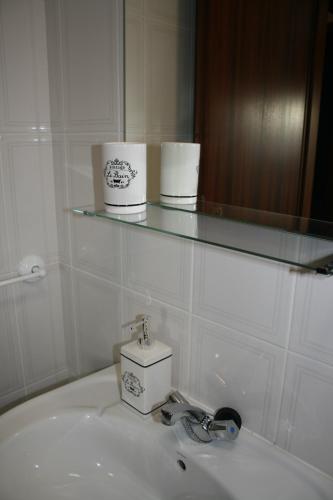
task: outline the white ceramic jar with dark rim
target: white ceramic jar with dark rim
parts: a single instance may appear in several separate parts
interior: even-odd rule
[[[162,203],[179,204],[187,204],[196,203],[197,199],[198,180],[200,155],[200,144],[194,143],[166,142],[161,144],[161,171],[160,194],[160,200]]]
[[[113,142],[102,144],[102,165],[104,196],[105,210],[110,213],[123,214],[139,213],[146,209],[146,144],[138,143]]]

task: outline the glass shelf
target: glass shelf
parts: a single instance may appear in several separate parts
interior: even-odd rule
[[[329,276],[333,275],[333,223],[307,219],[269,212],[204,202],[200,201],[196,206],[182,206],[162,205],[156,201],[147,203],[146,211],[139,214],[123,215],[111,214],[102,210],[96,210],[91,206],[71,209],[76,214],[105,219],[180,237],[280,262]]]

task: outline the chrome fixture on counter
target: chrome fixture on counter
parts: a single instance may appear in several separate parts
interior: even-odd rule
[[[236,439],[242,424],[241,418],[237,411],[231,408],[219,408],[213,417],[200,408],[190,405],[188,401],[177,391],[170,394],[167,404],[161,409],[162,423],[171,426],[180,420],[183,425],[185,430],[190,438],[197,442],[210,442],[214,440],[232,440]]]

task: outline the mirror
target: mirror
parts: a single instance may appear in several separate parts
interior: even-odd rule
[[[148,175],[147,179],[148,199],[159,200],[160,170],[160,143],[170,141],[193,142],[194,78],[195,42],[194,37],[195,15],[195,2],[191,0],[125,0],[125,140],[148,143]]]
[[[267,138],[259,143],[255,153],[259,159],[264,153],[265,144],[272,145],[266,166],[260,170],[244,162],[245,167],[240,167],[239,159],[231,166],[218,164],[214,155],[208,157],[209,151],[205,144],[205,130],[208,126],[209,113],[201,112],[204,117],[194,140],[202,144],[201,173],[201,190],[207,202],[217,202],[288,213],[321,219],[333,220],[333,208],[330,194],[333,187],[333,176],[329,167],[333,156],[330,138],[333,134],[332,125],[327,116],[329,108],[333,112],[333,107],[330,89],[333,82],[331,65],[327,62],[333,57],[332,30],[332,17],[328,11],[328,3],[324,0],[317,2],[309,0],[299,13],[297,2],[290,1],[278,2],[282,7],[274,7],[281,15],[295,16],[297,26],[292,25],[283,42],[283,31],[279,32],[281,39],[274,41],[272,46],[285,45],[285,50],[288,55],[288,43],[294,54],[303,54],[296,35],[305,37],[308,61],[304,62],[301,73],[310,67],[312,76],[303,86],[306,98],[299,113],[299,89],[295,88],[286,106],[278,98],[291,89],[276,87],[274,98],[261,110],[262,134]],[[204,37],[208,39],[211,34],[210,47],[218,46],[213,36],[219,36],[219,31],[226,32],[227,26],[236,15],[244,23],[234,3],[227,0],[175,0],[168,2],[161,0],[125,0],[125,132],[127,141],[143,141],[149,143],[148,180],[148,197],[155,200],[159,199],[159,144],[164,141],[194,142],[193,130],[195,120],[197,129],[199,120],[194,118],[195,46],[195,39],[201,35],[195,33],[196,4],[201,17],[200,22],[210,9],[226,6],[223,15],[227,13],[229,17],[222,29],[206,29]],[[253,98],[250,105],[245,99],[236,101],[237,111],[230,117],[237,122],[246,118],[248,123],[246,133],[238,142],[230,134],[222,147],[234,141],[230,148],[229,157],[248,140],[243,156],[249,155],[256,138],[248,138],[254,127],[253,120],[258,118],[258,108]],[[274,17],[269,17],[267,2],[242,0],[242,8],[254,26],[261,26],[255,15],[259,12],[274,26]],[[281,136],[289,157],[284,166],[278,141]],[[235,36],[235,43],[243,43],[236,36],[236,21],[230,31],[230,37]],[[313,30],[312,36],[303,33],[307,21]],[[229,194],[232,190],[240,192],[247,190],[243,197]],[[209,76],[202,70],[199,77],[205,82]],[[207,14],[207,26],[211,26],[213,15]],[[221,117],[214,117],[211,123],[221,123]],[[292,65],[303,64],[297,56]],[[320,101],[326,99],[321,107],[326,113],[320,113]],[[297,126],[297,140],[291,135]],[[270,201],[275,197],[280,199],[275,205]],[[295,123],[295,112],[300,114]],[[294,198],[284,203],[283,198]],[[226,188],[218,188],[223,182]],[[209,74],[210,82],[215,75]],[[273,154],[280,155],[276,161]],[[229,83],[232,77],[225,76]],[[200,65],[199,55],[196,63]],[[261,92],[267,92],[267,86]]]

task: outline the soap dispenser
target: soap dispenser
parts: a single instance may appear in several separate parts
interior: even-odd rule
[[[120,351],[121,357],[121,400],[143,415],[147,415],[164,404],[171,389],[171,363],[172,351],[170,347],[161,342],[152,339],[150,329],[150,317],[145,314],[142,318],[132,324],[130,330],[135,331],[139,326],[140,330],[138,339],[122,346]]]

